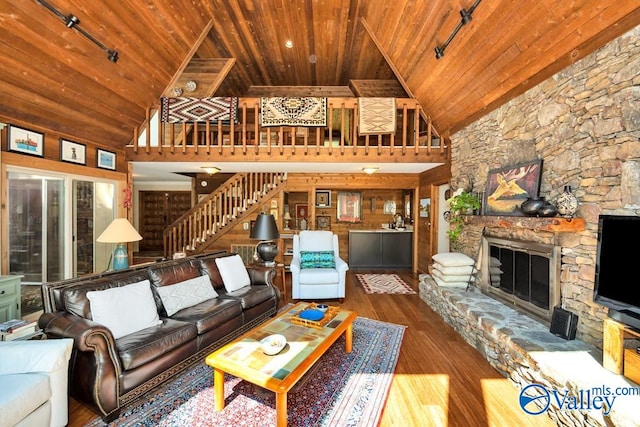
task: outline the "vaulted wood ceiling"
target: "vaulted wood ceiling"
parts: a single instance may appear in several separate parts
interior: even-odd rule
[[[398,80],[410,96],[416,97],[441,133],[457,130],[640,23],[640,3],[636,0],[531,1],[527,0],[482,1],[477,7],[470,22],[461,28],[440,59],[435,59],[434,48],[444,43],[461,19],[460,10],[472,7],[473,0],[117,0],[51,0],[47,2],[65,14],[78,16],[82,28],[120,56],[117,63],[110,62],[102,50],[72,29],[35,0],[5,0],[0,3],[0,118],[6,121],[17,120],[56,131],[76,139],[121,149],[132,139],[133,129],[144,121],[146,108],[177,85],[196,75],[200,88],[208,88],[209,94],[242,96],[263,91],[265,86],[349,86],[352,80]],[[208,25],[212,27],[198,47],[199,38]],[[293,40],[293,49],[283,46],[286,39]]]

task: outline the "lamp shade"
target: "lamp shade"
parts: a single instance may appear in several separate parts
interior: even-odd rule
[[[102,233],[97,239],[97,242],[106,243],[119,243],[132,242],[142,240],[142,237],[126,218],[116,218],[111,223]]]
[[[250,238],[254,239],[265,240],[272,240],[277,239],[280,237],[275,220],[274,215],[261,213],[257,217],[254,225],[250,233]]]
[[[283,219],[286,220],[291,220],[292,218],[289,212],[287,210],[284,214]]]

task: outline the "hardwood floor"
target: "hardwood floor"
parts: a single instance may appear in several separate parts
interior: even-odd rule
[[[418,295],[367,295],[355,278],[354,272],[350,271],[347,276],[347,297],[341,306],[357,312],[359,316],[390,322],[407,326],[394,378],[382,416],[380,426],[424,426],[469,426],[551,426],[555,425],[546,415],[530,416],[523,412],[518,403],[518,391],[511,383],[488,364],[479,352],[466,343],[462,338],[420,299]],[[96,415],[71,399],[70,404],[70,427],[82,426]],[[409,272],[396,272],[418,292],[418,278]],[[328,302],[337,306],[337,300]],[[287,294],[291,296],[289,283]]]

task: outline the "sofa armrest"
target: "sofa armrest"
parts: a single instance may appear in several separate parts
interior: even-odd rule
[[[341,274],[345,274],[346,272],[349,268],[348,264],[342,259],[339,257],[335,257],[336,270]]]
[[[247,271],[249,275],[251,281],[251,285],[269,285],[274,286],[274,281],[276,273],[274,267],[258,266],[248,266]]]
[[[113,335],[109,329],[104,326],[90,320],[64,312],[43,313],[38,321],[39,327],[51,338],[73,338],[75,354],[69,367],[70,371],[71,390],[75,397],[92,405],[94,409],[103,415],[107,415],[118,408],[119,380],[122,373],[122,366]]]
[[[66,368],[71,354],[73,341],[70,339],[63,339],[55,340],[50,340],[13,341],[5,342],[0,342],[0,375],[25,373],[40,372],[49,373],[61,368]]]

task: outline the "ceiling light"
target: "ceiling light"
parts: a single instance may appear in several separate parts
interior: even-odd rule
[[[185,90],[188,92],[192,92],[196,90],[197,86],[197,85],[195,81],[189,81],[185,83]]]
[[[368,174],[372,174],[376,172],[378,169],[378,167],[366,167],[362,169],[362,171]]]
[[[435,56],[437,60],[443,57],[446,49],[461,28],[469,22],[471,21],[473,12],[481,1],[482,0],[476,0],[472,6],[468,10],[462,9],[460,12],[461,20],[456,27],[453,32],[444,43],[443,45],[435,47]]]
[[[284,44],[285,47],[290,49],[293,48],[293,42],[290,40],[286,40]]]
[[[80,27],[80,19],[72,14],[66,15],[43,0],[37,0],[41,5],[45,7],[64,22],[67,28],[76,30],[107,53],[107,58],[112,62],[117,62],[118,58],[118,52],[108,48],[86,31]]]
[[[220,169],[216,167],[212,166],[202,166],[201,168],[210,175],[216,174],[216,173],[220,172]]]

